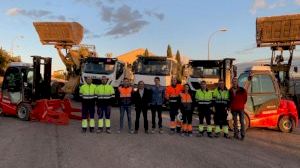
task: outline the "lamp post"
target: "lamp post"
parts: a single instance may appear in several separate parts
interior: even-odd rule
[[[20,36],[16,36],[12,41],[11,43],[11,47],[10,52],[12,58],[13,56],[13,50],[15,43],[17,39],[22,39],[25,37],[21,35]]]
[[[214,32],[209,36],[208,43],[208,60],[210,60],[210,47],[211,43],[210,45],[212,37],[217,33],[220,32],[225,32],[229,30],[225,28],[221,28],[223,29],[220,29]]]

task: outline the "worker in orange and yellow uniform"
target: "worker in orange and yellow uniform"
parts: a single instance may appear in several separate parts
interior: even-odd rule
[[[183,123],[182,126],[182,136],[186,135],[191,137],[192,135],[192,123],[193,105],[193,101],[192,99],[193,97],[188,84],[185,84],[184,86],[184,90],[181,94],[180,92],[181,104],[181,110]]]
[[[130,85],[129,83],[129,79],[125,78],[124,77],[123,84],[123,85],[118,88],[119,93],[120,95],[119,99],[120,107],[120,128],[118,131],[118,133],[122,133],[121,132],[123,128],[124,120],[124,116],[125,112],[127,112],[128,124],[129,133],[134,133],[134,131],[132,129],[131,111],[132,99],[133,89]]]
[[[180,133],[181,129],[181,120],[180,122],[177,118],[177,122],[175,122],[175,119],[178,114],[178,112],[180,105],[180,92],[181,94],[183,90],[183,86],[182,85],[177,83],[177,80],[174,76],[171,81],[171,85],[166,88],[165,95],[166,100],[169,102],[170,109],[169,114],[170,112],[170,126],[171,134],[174,134],[175,132],[175,127],[178,133]]]
[[[96,86],[93,84],[92,83],[92,79],[91,77],[87,77],[86,79],[86,83],[81,86],[79,92],[82,99],[82,131],[84,134],[87,130],[88,124],[88,119],[86,118],[89,118],[89,124],[90,132],[94,132],[95,122],[94,118],[95,108],[95,90]]]
[[[111,110],[111,105],[113,104],[113,100],[115,93],[113,86],[107,83],[108,82],[108,78],[106,76],[102,76],[102,78],[101,80],[102,84],[97,86],[95,90],[95,93],[97,97],[97,104],[98,122],[98,128],[97,133],[101,133],[103,132],[104,122],[104,115],[105,117],[105,123],[106,131],[109,135],[111,132],[110,128],[111,126],[110,118]]]
[[[196,93],[195,98],[198,104],[199,125],[199,136],[203,136],[204,132],[204,118],[205,118],[207,126],[207,133],[208,137],[212,137],[212,133],[211,116],[211,109],[212,105],[213,95],[211,91],[207,89],[206,83],[207,82],[203,81],[201,83],[201,88],[196,91]]]
[[[214,119],[215,123],[215,136],[218,137],[219,137],[221,132],[221,128],[222,128],[224,135],[225,138],[229,138],[228,133],[228,129],[227,112],[229,104],[229,92],[227,88],[225,87],[224,82],[222,79],[220,79],[218,85],[219,86],[215,89],[213,93],[215,109]]]

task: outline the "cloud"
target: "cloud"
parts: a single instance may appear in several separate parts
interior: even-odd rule
[[[18,15],[26,17],[33,19],[47,19],[54,20],[65,21],[66,19],[66,17],[62,15],[56,15],[51,12],[52,11],[42,10],[36,10],[34,9],[30,10],[26,10],[18,8],[11,8],[6,11],[6,15],[11,16],[18,16]]]
[[[102,21],[106,22],[110,24],[109,30],[104,35],[113,36],[117,38],[140,32],[145,26],[149,24],[149,22],[144,19],[143,15],[140,11],[132,9],[132,8],[124,4],[118,8],[116,8],[105,6],[102,7],[101,16]]]
[[[268,3],[267,0],[254,0],[252,6],[250,10],[251,14],[256,14],[257,10],[266,9],[272,9],[286,6],[286,0],[279,0],[275,2],[273,1],[271,1],[275,3]],[[296,0],[296,1],[300,1],[300,0]]]
[[[96,38],[100,38],[102,36],[100,35],[95,33],[86,28],[84,28],[84,32],[85,36],[84,37],[88,39]]]
[[[164,14],[162,13],[155,12],[151,11],[147,10],[149,11],[145,11],[145,14],[149,16],[153,16],[160,20],[161,22],[164,18]]]
[[[295,3],[298,5],[300,5],[300,0],[295,0]]]

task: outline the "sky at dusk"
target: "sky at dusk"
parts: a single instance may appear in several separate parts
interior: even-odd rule
[[[166,55],[166,49],[168,44],[170,44],[174,54],[178,49],[182,55],[187,56],[192,59],[207,59],[207,45],[209,36],[214,32],[222,28],[229,29],[225,32],[219,32],[213,36],[211,43],[211,59],[220,59],[226,57],[233,57],[237,59],[237,62],[242,62],[271,57],[271,52],[269,48],[256,48],[255,33],[255,22],[257,17],[300,13],[300,0],[0,0],[0,18],[1,22],[0,31],[0,45],[9,52],[12,48],[15,55],[21,55],[24,62],[31,62],[31,55],[51,56],[54,60],[54,69],[63,69],[64,67],[57,54],[54,46],[43,46],[40,42],[37,34],[32,24],[35,21],[76,21],[83,25],[85,29],[83,44],[95,44],[97,51],[100,56],[105,56],[106,53],[111,53],[116,56],[137,48],[147,48],[152,52],[158,55]],[[297,47],[295,55],[300,56],[300,47]]]

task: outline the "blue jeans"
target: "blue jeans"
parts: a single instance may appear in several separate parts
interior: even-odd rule
[[[240,130],[242,138],[243,137],[245,137],[245,126],[244,115],[245,115],[243,110],[239,111],[232,111],[233,118],[234,122],[234,135],[237,136],[238,136],[239,132],[238,127],[238,123],[237,116],[239,116],[240,126],[241,124],[241,130]]]
[[[124,129],[123,128],[124,121],[124,117],[125,111],[127,112],[128,126],[129,130],[131,130],[131,107],[130,105],[126,106],[127,105],[123,106],[121,104],[120,109],[120,130]]]

